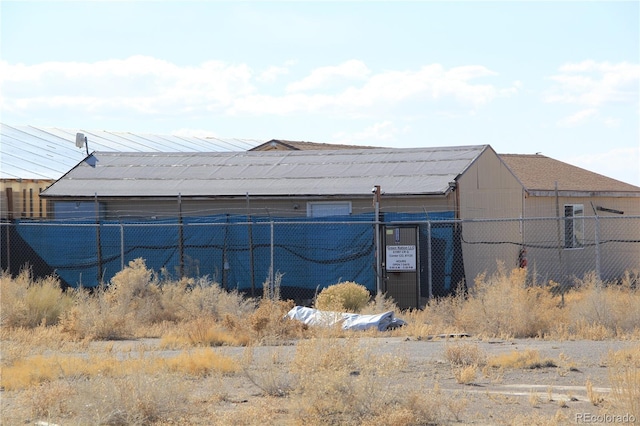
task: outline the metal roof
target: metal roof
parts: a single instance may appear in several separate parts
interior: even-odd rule
[[[33,179],[54,180],[58,179],[86,157],[86,150],[75,146],[76,133],[83,133],[87,138],[89,151],[111,152],[115,151],[140,152],[204,152],[241,151],[249,149],[264,142],[263,140],[220,138],[130,133],[76,129],[47,128],[31,126],[11,126],[0,123],[0,179]]]
[[[44,197],[93,197],[96,193],[103,197],[174,197],[180,194],[185,197],[212,196],[274,196],[359,195],[370,194],[373,185],[380,185],[385,195],[444,194],[449,190],[449,184],[467,169],[489,145],[432,148],[396,148],[307,151],[266,151],[199,153],[122,153],[96,152],[43,192]]]

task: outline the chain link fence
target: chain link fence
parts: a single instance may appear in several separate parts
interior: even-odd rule
[[[408,307],[419,306],[431,297],[447,296],[463,286],[473,285],[474,277],[485,272],[491,274],[502,264],[507,270],[526,266],[530,283],[545,284],[551,280],[562,285],[570,285],[590,272],[604,281],[616,280],[629,271],[640,271],[640,217],[593,217],[475,220],[425,219],[381,214],[379,220],[370,214],[353,217],[335,217],[319,219],[295,219],[222,215],[214,218],[157,221],[140,223],[100,222],[20,221],[0,224],[2,270],[15,275],[24,267],[29,267],[35,277],[58,274],[64,286],[92,287],[109,280],[133,260],[142,257],[149,268],[169,279],[206,276],[228,290],[238,290],[252,296],[261,296],[264,290],[272,291],[277,280],[281,297],[308,304],[323,287],[342,281],[354,281],[365,286],[374,294],[379,291],[387,292]]]

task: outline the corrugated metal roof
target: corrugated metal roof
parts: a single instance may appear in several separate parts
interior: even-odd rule
[[[97,152],[43,192],[42,196],[61,197],[93,197],[95,193],[104,197],[177,196],[244,196],[248,193],[253,196],[326,195],[369,195],[373,185],[380,185],[385,195],[422,194],[444,194],[449,188],[449,183],[466,170],[489,145],[432,148],[328,150],[316,151],[291,151],[192,153],[119,153]]]
[[[0,179],[37,179],[56,180],[72,168],[86,156],[86,148],[78,148],[75,144],[76,132],[82,132],[87,137],[89,150],[105,152],[119,151],[136,152],[201,152],[244,151],[264,142],[263,140],[210,138],[206,137],[191,137],[171,135],[141,134],[126,132],[114,132],[76,129],[46,128],[30,126],[11,126],[0,123]]]
[[[554,191],[556,182],[560,191],[596,192],[636,192],[640,191],[639,187],[575,166],[541,155],[505,154],[499,154],[501,158],[523,185],[526,191]]]

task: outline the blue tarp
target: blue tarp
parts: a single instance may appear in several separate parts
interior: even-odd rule
[[[283,218],[229,215],[221,215],[193,218],[185,218],[181,227],[178,219],[128,222],[122,221],[101,221],[99,225],[88,222],[71,221],[18,222],[16,226],[18,233],[67,285],[93,287],[102,281],[107,282],[131,260],[143,258],[149,268],[176,278],[182,273],[190,277],[207,276],[230,289],[261,291],[263,283],[269,276],[272,257],[274,265],[274,273],[282,273],[281,286],[304,290],[305,295],[313,294],[316,290],[341,281],[354,281],[375,292],[375,237],[374,215],[370,213],[360,215],[313,218]],[[442,241],[440,251],[444,261],[444,286],[450,289],[454,252],[454,234],[452,226],[434,224],[431,228],[432,241]],[[425,221],[425,215],[384,213],[384,221]],[[453,220],[453,213],[429,213],[428,220]],[[427,228],[424,223],[419,225],[420,232],[426,237]]]

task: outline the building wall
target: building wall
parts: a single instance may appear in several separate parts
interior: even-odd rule
[[[640,216],[640,197],[572,197],[562,196],[554,197],[528,196],[525,200],[525,217],[547,218],[525,222],[524,240],[527,247],[530,270],[537,276],[538,281],[545,282],[549,280],[569,284],[576,278],[580,279],[599,268],[601,278],[606,281],[618,278],[627,270],[640,269],[640,219],[632,219],[631,216]],[[564,217],[564,205],[582,205],[584,210],[582,222],[583,232],[581,244],[577,247],[567,247],[565,241],[565,228],[568,222]],[[598,211],[594,212],[592,205],[620,211],[625,214]]]
[[[47,217],[47,201],[40,198],[39,193],[53,183],[53,181],[47,180],[15,179],[2,179],[0,182],[0,218],[3,219],[39,219]]]
[[[458,179],[459,219],[495,219],[499,218],[518,219],[523,215],[523,190],[521,185],[492,149],[487,149]],[[462,226],[462,246],[467,284],[472,286],[475,278],[481,273],[485,272],[490,274],[496,271],[499,263],[503,261],[508,270],[515,266],[523,236],[519,220],[511,221],[485,222],[465,222]]]
[[[158,219],[178,217],[181,210],[183,217],[190,216],[202,216],[226,214],[235,215],[244,215],[248,214],[260,216],[289,217],[307,217],[307,204],[311,202],[331,203],[347,201],[351,203],[351,214],[355,215],[374,211],[373,196],[358,196],[356,197],[311,197],[307,198],[295,197],[284,199],[251,198],[223,199],[191,199],[183,198],[179,204],[178,198],[161,200],[135,199],[129,200],[99,199],[100,207],[104,218],[109,220],[128,219]],[[453,211],[455,207],[453,194],[448,197],[443,196],[433,197],[395,197],[382,195],[379,207],[381,212],[423,213],[428,212]],[[69,203],[75,203],[75,201],[52,201],[56,203],[62,202]],[[79,215],[85,214],[84,210],[79,210]]]

